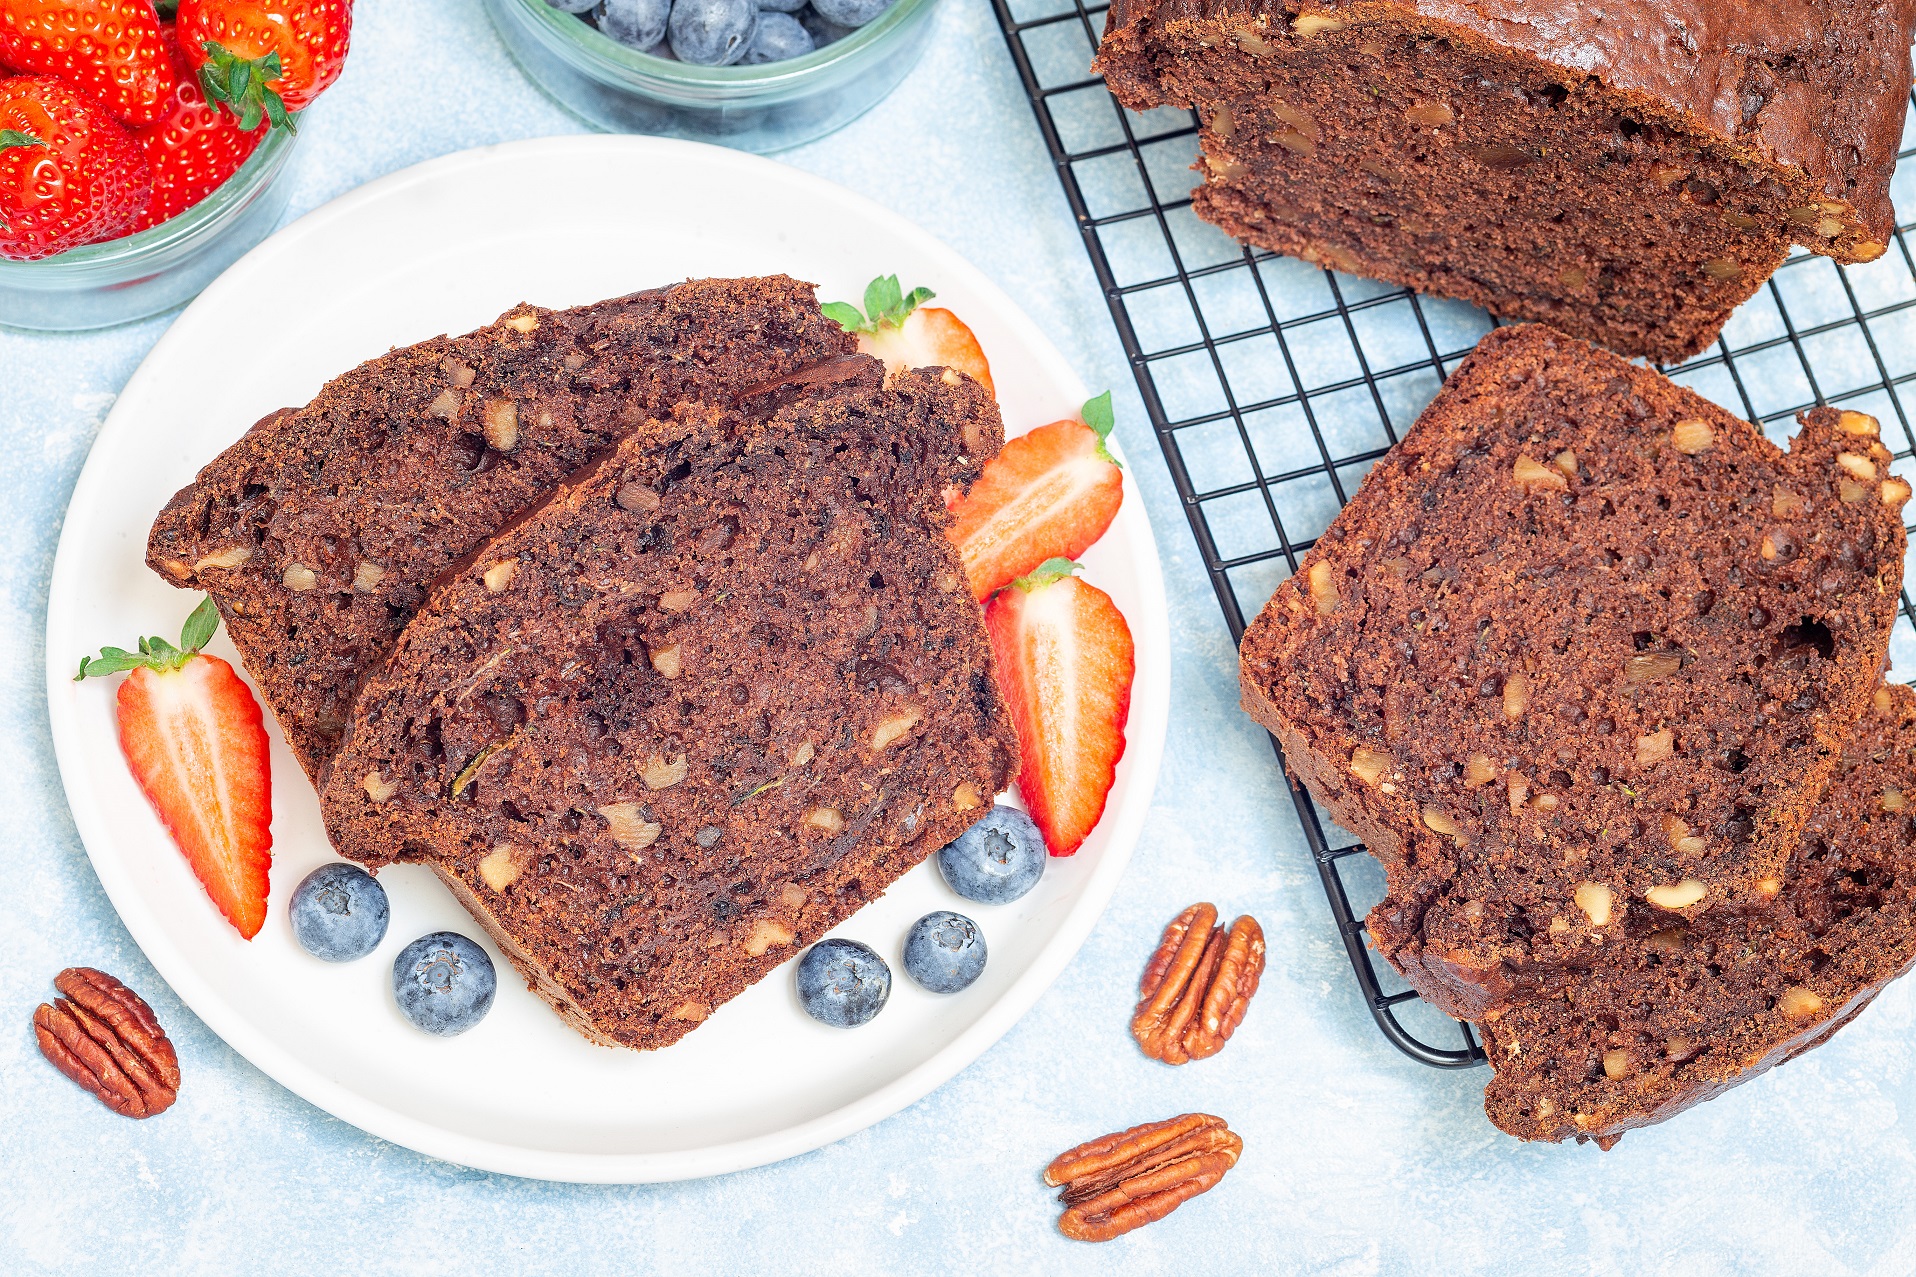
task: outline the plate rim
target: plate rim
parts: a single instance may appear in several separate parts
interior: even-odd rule
[[[1054,384],[1086,399],[1084,383],[1034,320],[999,286],[948,245],[897,212],[825,178],[767,158],[701,143],[632,135],[574,134],[490,144],[451,153],[394,171],[342,194],[286,225],[242,257],[176,317],[124,384],[92,444],[65,510],[49,583],[45,640],[49,724],[63,793],[90,863],[118,917],[160,977],[208,1029],[277,1084],[361,1131],[431,1157],[480,1170],[539,1180],[586,1183],[658,1183],[705,1177],[766,1165],[810,1152],[883,1121],[922,1099],[977,1060],[1031,1010],[1076,955],[1104,913],[1143,832],[1162,763],[1170,700],[1169,617],[1158,545],[1136,484],[1117,515],[1142,551],[1132,565],[1144,615],[1131,619],[1139,675],[1126,728],[1127,788],[1106,816],[1117,820],[1102,856],[1057,930],[1018,977],[969,1027],[928,1058],[844,1105],[773,1131],[699,1147],[662,1151],[605,1153],[533,1148],[456,1131],[366,1097],[257,1032],[243,1010],[201,980],[194,959],[173,945],[111,855],[93,850],[112,841],[101,825],[97,796],[81,755],[87,725],[72,698],[63,601],[83,587],[73,513],[98,503],[113,439],[134,426],[127,408],[179,346],[188,345],[194,315],[220,307],[259,262],[327,226],[402,192],[475,166],[515,161],[529,153],[620,152],[625,161],[663,155],[723,169],[769,172],[914,242],[970,290],[992,298],[997,314]]]

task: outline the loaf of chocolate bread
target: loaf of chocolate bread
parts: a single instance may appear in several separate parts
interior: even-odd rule
[[[562,312],[521,305],[487,328],[456,338],[439,337],[377,357],[331,382],[304,408],[273,413],[215,459],[158,516],[150,534],[147,563],[172,583],[212,595],[236,647],[305,769],[317,782],[335,747],[362,676],[382,659],[428,590],[448,567],[634,426],[688,396],[714,398],[854,350],[854,339],[820,314],[810,286],[785,277],[694,281]]]
[[[945,530],[945,491],[968,484],[1003,440],[995,403],[978,385],[948,370],[904,372],[888,388],[879,362],[851,355],[721,409],[689,404],[632,432],[605,460],[490,542],[438,586],[362,693],[320,801],[335,848],[370,867],[405,860],[429,864],[490,933],[535,991],[594,1042],[661,1048],[843,919],[981,816],[1016,772],[1017,738],[997,688],[984,622]]]
[[[1387,869],[1389,894],[1369,915],[1373,941],[1428,999],[1459,1018],[1483,1019],[1513,1004],[1541,972],[1578,964],[1618,918],[1644,916],[1680,926],[1779,875],[1883,671],[1906,545],[1899,513],[1911,487],[1890,474],[1874,418],[1825,408],[1807,412],[1787,454],[1746,423],[1651,371],[1538,325],[1489,333],[1248,628],[1240,651],[1243,706],[1281,741],[1289,767],[1341,824],[1363,837]]]
[[[1685,925],[1638,909],[1612,917],[1605,944],[1588,949],[1586,966],[1481,1028],[1495,1074],[1484,1099],[1491,1120],[1508,1133],[1530,1140],[1594,1139],[1607,1148],[1626,1131],[1661,1121],[1822,1043],[1916,960],[1916,695],[1898,686],[1880,690],[1774,893],[1756,893]]]
[[[1916,0],[1795,0],[1790,4],[1688,0],[1499,0],[1467,4],[1438,0],[1113,0],[1096,66],[1124,106],[1142,110],[1169,104],[1199,112],[1205,183],[1193,198],[1197,214],[1244,241],[1339,269],[1473,302],[1505,318],[1538,320],[1628,354],[1672,362],[1702,349],[1797,243],[1846,263],[1882,255],[1894,229],[1889,187],[1909,96]]]

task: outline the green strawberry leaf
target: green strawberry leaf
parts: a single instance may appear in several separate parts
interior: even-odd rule
[[[866,330],[864,314],[857,307],[845,302],[829,302],[821,305],[821,311],[827,319],[839,325],[844,332],[856,334]]]
[[[241,129],[249,132],[258,127],[263,116],[276,128],[296,133],[296,125],[279,94],[268,86],[282,78],[283,70],[279,54],[274,52],[259,58],[243,58],[214,41],[204,41],[202,46],[207,58],[199,70],[200,83],[208,100],[222,105],[237,118]]]
[[[894,327],[900,327],[913,311],[925,302],[934,298],[935,294],[932,290],[922,287],[916,287],[885,315],[884,322]]]
[[[209,595],[203,599],[184,623],[179,648],[158,636],[140,637],[133,652],[110,646],[103,647],[99,656],[82,659],[74,681],[81,681],[88,677],[102,677],[139,668],[150,668],[160,672],[176,671],[198,654],[217,629],[221,617]]]
[[[863,299],[864,311],[847,302],[823,303],[820,311],[849,334],[874,334],[882,327],[899,328],[917,307],[936,296],[931,289],[916,287],[907,294],[902,291],[896,275],[875,278],[867,286]]]
[[[1122,466],[1105,446],[1115,426],[1115,417],[1112,405],[1111,392],[1107,390],[1084,404],[1081,410],[1081,420],[1095,431],[1100,440],[1096,450],[1098,456],[1114,465]]]
[[[12,129],[0,130],[0,151],[17,147],[33,147],[46,145],[44,141],[31,133]]]
[[[143,653],[129,653],[117,647],[102,647],[99,657],[83,657],[75,681],[79,681],[89,676],[104,676],[148,665],[149,661]]]
[[[189,616],[182,629],[180,644],[181,649],[189,653],[199,653],[217,630],[221,617],[210,595],[203,598],[201,602]]]
[[[881,323],[903,302],[897,275],[877,277],[869,283],[864,294],[865,311],[873,324]]]
[[[1081,570],[1081,565],[1073,560],[1061,557],[1054,557],[1042,563],[1030,574],[1015,579],[1011,584],[1021,592],[1028,593],[1070,576]]]

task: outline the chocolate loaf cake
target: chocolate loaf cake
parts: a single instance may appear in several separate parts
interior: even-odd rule
[[[1122,104],[1139,111],[1169,104],[1199,112],[1205,182],[1193,199],[1197,213],[1237,238],[1289,255],[1478,304],[1505,318],[1538,320],[1625,353],[1672,362],[1701,350],[1796,244],[1849,263],[1882,255],[1894,229],[1889,186],[1908,100],[1916,0],[1812,0],[1793,4],[1538,0],[1464,4],[1443,0],[1235,0],[1113,0],[1096,65]]]
[[[987,634],[945,527],[944,491],[967,484],[1003,441],[995,403],[978,385],[950,371],[903,372],[887,388],[880,362],[852,355],[720,410],[689,404],[628,436],[602,463],[489,543],[436,589],[362,693],[320,802],[335,848],[370,867],[398,860],[429,864],[494,937],[535,991],[592,1041],[641,1048],[665,1047],[985,814],[1016,771],[1017,739],[996,685]]]
[[[1905,795],[1916,795],[1916,696],[1901,686],[1880,690],[1772,898],[1758,894],[1682,926],[1639,913],[1623,920],[1575,978],[1553,986],[1481,1028],[1495,1074],[1486,1091],[1485,1107],[1497,1127],[1531,1140],[1593,1139],[1607,1148],[1625,1132],[1669,1118],[1825,1041],[1916,960],[1916,822]]]
[[[362,675],[384,656],[433,583],[457,560],[634,426],[686,397],[716,397],[855,350],[855,340],[821,315],[810,286],[785,277],[695,281],[561,312],[520,305],[486,329],[397,349],[330,382],[308,406],[269,415],[201,471],[161,512],[150,533],[147,563],[173,584],[209,593],[301,763],[317,782],[336,745]]]
[[[1390,894],[1369,916],[1373,941],[1428,999],[1459,1018],[1483,1019],[1512,1004],[1541,972],[1577,964],[1618,925],[1680,925],[1750,889],[1776,890],[1778,877],[1879,679],[1900,587],[1905,539],[1899,513],[1911,487],[1893,476],[1873,418],[1826,408],[1807,412],[1787,454],[1751,426],[1649,370],[1537,325],[1494,330],[1463,363],[1249,627],[1240,649],[1243,707],[1279,738],[1292,773],[1384,863]]]

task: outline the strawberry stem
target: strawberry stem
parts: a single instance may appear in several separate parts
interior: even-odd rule
[[[134,652],[109,646],[102,647],[100,656],[83,658],[74,681],[81,681],[88,677],[102,677],[138,668],[150,668],[160,672],[171,672],[180,668],[197,655],[217,630],[220,617],[213,600],[207,595],[184,622],[178,647],[157,636],[141,637]]]
[[[1070,559],[1062,557],[1054,557],[1043,562],[1028,575],[1014,579],[1012,585],[1023,593],[1028,593],[1070,576],[1083,569],[1082,565]]]
[[[283,78],[282,63],[276,51],[257,58],[244,58],[214,41],[205,41],[202,46],[207,58],[199,70],[199,81],[208,100],[222,104],[238,118],[240,129],[249,132],[258,127],[263,115],[276,128],[296,133],[294,118],[286,111],[282,97],[268,85]]]

